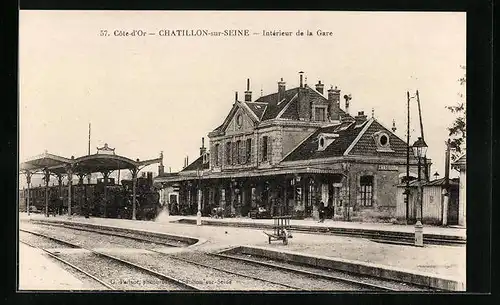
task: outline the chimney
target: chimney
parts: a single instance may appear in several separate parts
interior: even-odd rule
[[[236,90],[235,95],[235,104],[238,100],[238,93]]]
[[[298,87],[303,88],[303,73],[305,72],[301,71],[299,72],[300,86]]]
[[[349,113],[349,102],[352,98],[353,97],[349,94],[350,95],[344,95],[345,103],[345,111],[348,115]]]
[[[311,115],[312,109],[311,100],[309,96],[309,91],[307,88],[303,87],[302,76],[303,71],[299,73],[301,73],[300,78],[300,86],[298,89],[298,110],[299,120],[304,121],[310,121],[311,119]]]
[[[395,133],[397,129],[395,124],[395,120],[393,118],[392,124],[392,128],[391,128],[393,132],[394,133]]]
[[[367,118],[367,117],[364,113],[364,111],[359,111],[357,116],[355,118],[356,121],[361,122],[365,121]]]
[[[200,156],[204,155],[206,153],[206,149],[204,145],[204,137],[202,137],[202,146],[200,148]]]
[[[158,167],[158,174],[159,176],[164,174],[163,156],[163,151],[161,151],[160,154],[160,165]]]
[[[319,82],[315,85],[316,92],[317,91],[321,94],[323,95],[324,93],[324,84],[321,83],[321,81],[317,81]]]
[[[286,82],[283,81],[283,78],[281,78],[281,79],[278,83],[278,103],[284,98],[285,94],[285,88]]]
[[[328,91],[328,98],[330,115],[330,119],[333,120],[339,120],[340,118],[339,114],[340,104],[340,90],[335,87],[336,88],[331,87]]]
[[[251,102],[252,92],[250,90],[250,79],[247,79],[247,88],[245,92],[245,102]]]
[[[152,185],[153,183],[153,173],[151,172],[147,172],[147,179],[148,185]]]

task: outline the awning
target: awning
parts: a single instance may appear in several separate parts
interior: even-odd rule
[[[162,182],[166,183],[193,180],[223,179],[242,178],[265,176],[284,175],[307,174],[332,174],[345,176],[345,173],[340,169],[326,169],[310,167],[304,168],[285,168],[263,169],[248,171],[228,172],[198,171],[179,173],[179,175],[173,176],[172,175],[166,176],[159,176],[155,177],[155,182]]]

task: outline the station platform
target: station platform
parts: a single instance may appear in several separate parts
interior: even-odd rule
[[[304,231],[318,232],[322,229],[345,229],[351,232],[360,231],[376,231],[400,233],[414,233],[414,225],[402,225],[387,223],[350,222],[344,221],[340,221],[328,219],[323,222],[319,222],[312,219],[305,219],[301,220],[291,220],[292,225]],[[202,217],[203,224],[212,225],[265,228],[273,226],[273,219],[253,219],[241,217],[242,218],[220,218]],[[463,227],[445,227],[424,225],[424,235],[434,235],[443,237],[456,238],[466,240],[466,229]],[[189,223],[196,223],[196,216],[169,216],[170,221],[175,221]]]
[[[299,232],[294,232],[293,237],[287,246],[280,242],[268,243],[268,237],[261,231],[269,231],[268,229],[258,230],[254,228],[205,225],[199,226],[177,222],[185,217],[163,215],[155,221],[137,221],[121,219],[97,218],[88,218],[74,216],[70,219],[66,216],[49,217],[39,214],[33,214],[28,218],[26,214],[20,214],[20,219],[25,221],[30,218],[34,220],[73,222],[77,223],[119,227],[123,228],[181,235],[197,238],[204,241],[193,247],[202,250],[211,250],[222,249],[237,246],[257,246],[277,250],[281,249],[305,254],[326,256],[354,261],[366,262],[390,267],[429,273],[439,276],[447,277],[465,283],[466,275],[466,245],[453,246],[433,245],[427,244],[423,247],[406,246],[383,243],[364,238],[319,234],[303,234]],[[464,229],[424,227],[424,233],[432,232],[438,234],[466,234]],[[412,227],[398,226],[387,224],[363,224],[363,227],[400,229],[411,233]],[[333,221],[326,221],[322,223],[316,223],[306,220],[292,220],[293,223],[297,222],[312,225],[322,226],[333,225]],[[240,220],[243,221],[272,224],[272,220]],[[236,219],[222,219],[219,221],[239,221]],[[356,226],[356,223],[350,223],[346,225]],[[207,221],[212,218],[202,218]]]
[[[57,262],[52,260],[42,251],[21,243],[19,245],[19,285],[18,289],[21,291],[59,290],[87,290],[91,288],[86,285],[72,274],[61,267]]]

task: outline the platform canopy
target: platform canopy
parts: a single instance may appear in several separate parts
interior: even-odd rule
[[[62,167],[64,170],[64,166],[71,164],[72,160],[67,158],[48,153],[46,150],[44,153],[31,158],[25,161],[20,164],[20,171],[24,171],[35,172],[40,171],[46,168],[53,168]]]
[[[159,158],[140,161],[139,159],[133,160],[129,158],[115,154],[113,149],[113,153],[104,153],[98,149],[98,153],[91,155],[87,155],[76,158],[73,157],[67,158],[47,153],[47,152],[32,158],[21,163],[20,167],[20,171],[28,172],[48,171],[54,174],[65,174],[70,168],[73,173],[86,173],[105,172],[123,169],[138,169],[141,167],[157,163],[162,163],[162,154]]]

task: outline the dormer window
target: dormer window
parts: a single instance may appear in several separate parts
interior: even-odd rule
[[[209,162],[209,158],[210,154],[208,153],[207,153],[203,154],[203,156],[202,161],[203,159],[203,164],[207,164]]]
[[[329,145],[335,141],[335,139],[339,137],[339,134],[327,133],[322,133],[318,135],[318,151],[324,151]]]
[[[373,134],[373,138],[375,142],[377,149],[378,152],[394,152],[390,145],[390,138],[388,133],[384,131],[380,131]]]
[[[327,107],[325,106],[313,106],[313,121],[319,121],[323,122],[326,121],[326,117]]]

